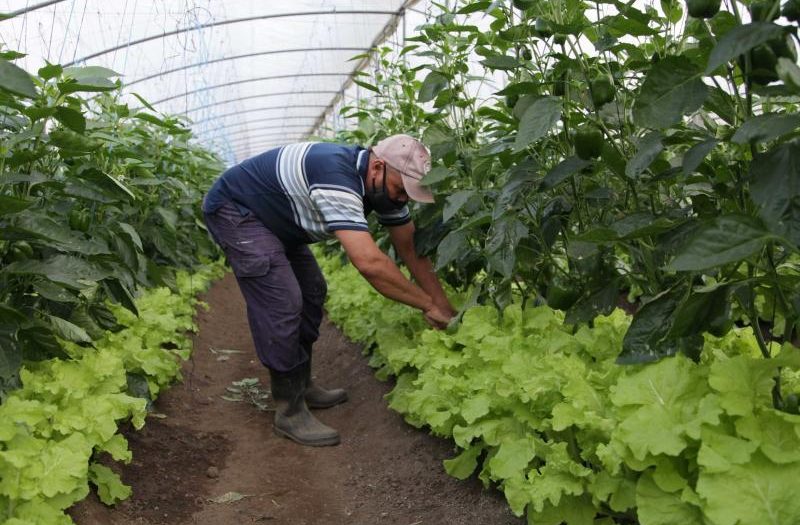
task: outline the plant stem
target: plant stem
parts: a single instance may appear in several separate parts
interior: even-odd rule
[[[752,299],[747,306],[747,311],[750,318],[750,323],[757,341],[758,345],[763,357],[767,359],[771,358],[769,349],[764,339],[760,326],[758,313],[755,304],[755,287],[753,284],[753,280],[755,273],[755,269],[751,262],[747,262],[748,282],[748,288]]]

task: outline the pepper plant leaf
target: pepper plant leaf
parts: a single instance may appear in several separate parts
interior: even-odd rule
[[[81,112],[69,107],[61,106],[55,109],[55,117],[61,124],[78,133],[84,133],[86,126],[86,120]]]
[[[590,161],[581,159],[576,156],[572,156],[565,159],[558,164],[547,173],[539,186],[540,191],[548,190],[554,188],[574,174],[591,165]]]
[[[728,32],[717,42],[710,55],[705,74],[712,75],[718,67],[759,45],[782,35],[784,30],[781,26],[767,22],[758,21],[735,27]]]
[[[634,122],[643,127],[655,129],[667,128],[679,122],[683,116],[691,113],[700,108],[708,95],[707,88],[700,78],[700,71],[689,59],[681,56],[668,56],[654,65],[647,74],[640,92],[633,105],[633,114]]]
[[[788,238],[795,246],[800,245],[800,143],[796,140],[782,144],[763,154],[757,155],[750,167],[750,192],[752,200],[758,207],[758,213],[772,233]]]
[[[34,201],[7,195],[0,195],[0,216],[16,213],[27,209],[33,205]]]
[[[682,163],[682,167],[684,174],[689,175],[693,173],[700,165],[709,153],[715,148],[718,143],[717,139],[708,139],[692,146],[684,155]]]
[[[704,223],[695,231],[693,236],[682,248],[678,250],[675,257],[666,268],[675,271],[699,271],[726,264],[743,260],[762,248],[774,236],[766,230],[761,222],[750,216],[729,214],[717,217]]]
[[[418,102],[428,102],[434,100],[439,93],[448,86],[448,80],[446,76],[436,71],[431,71],[423,81],[422,85],[418,94]]]
[[[664,148],[661,132],[653,131],[644,136],[638,143],[636,152],[626,165],[625,170],[626,177],[635,178],[641,175],[652,163]]]
[[[531,104],[522,115],[520,122],[520,127],[518,131],[514,146],[515,151],[522,151],[531,143],[546,135],[557,123],[561,116],[561,103],[559,99],[555,97],[542,97]]]
[[[11,93],[28,98],[35,98],[37,94],[36,88],[29,74],[19,67],[9,61],[0,59],[0,88]]]
[[[770,113],[755,116],[745,121],[743,125],[736,131],[732,138],[732,142],[742,144],[750,142],[755,143],[765,142],[779,137],[796,130],[800,125],[800,115],[794,114],[782,114]]]

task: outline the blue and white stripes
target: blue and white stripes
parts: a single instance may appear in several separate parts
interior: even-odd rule
[[[365,180],[368,170],[369,152],[360,147],[329,143],[304,142],[272,149],[242,162],[226,171],[213,186],[206,198],[204,212],[212,213],[227,201],[233,201],[244,215],[249,211],[253,213],[283,241],[291,244],[314,242],[330,237],[337,229],[368,231],[367,213],[371,210],[365,199]],[[406,206],[396,212],[378,215],[379,223],[390,226],[404,224],[411,219]]]
[[[316,242],[329,236],[331,231],[342,228],[367,230],[367,222],[364,216],[363,199],[357,192],[348,186],[330,183],[309,184],[309,178],[315,178],[306,167],[307,154],[313,143],[308,142],[285,146],[279,151],[276,163],[276,174],[283,190],[291,203],[296,223]]]

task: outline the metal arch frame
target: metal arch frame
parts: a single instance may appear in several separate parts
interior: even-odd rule
[[[345,91],[354,84],[356,75],[361,71],[366,68],[372,58],[370,53],[370,56],[363,57],[352,70],[346,80],[341,86],[341,93],[333,98],[328,106],[323,110],[314,126],[314,130],[318,129],[325,121],[328,114],[333,111],[337,103],[343,99]],[[405,16],[406,10],[411,8],[420,1],[418,0],[405,0],[398,10],[391,17],[387,23],[378,34],[370,45],[370,49],[377,49],[391,34],[398,26],[401,20],[405,20]]]
[[[252,137],[244,137],[237,141],[229,142],[233,149],[241,147],[251,142],[260,141],[264,142],[264,139],[272,139],[274,138],[280,140],[286,139],[293,140],[306,138],[311,135],[307,133],[296,132],[292,133],[267,133]]]
[[[303,131],[297,130],[291,131],[275,131],[268,133],[264,133],[250,138],[260,138],[272,136],[284,136],[288,135],[295,136],[301,136],[310,135],[310,133],[306,133]],[[223,140],[229,143],[236,143],[239,141],[244,140],[248,138],[246,135],[244,135],[233,141],[228,140],[223,137],[218,137],[215,139],[211,139],[211,141],[216,140]]]
[[[285,127],[268,126],[256,128],[248,129],[240,129],[235,131],[231,133],[221,135],[221,137],[228,139],[234,137],[238,137],[244,134],[259,132],[268,130],[303,129],[310,129],[311,124],[297,124],[299,125],[283,126]]]
[[[242,136],[234,140],[227,140],[229,144],[235,145],[255,140],[260,140],[265,138],[280,137],[306,137],[310,135],[310,133],[299,131],[281,132],[276,132],[264,133],[252,136]]]
[[[249,152],[264,151],[273,147],[301,142],[304,142],[304,137],[286,137],[286,140],[278,139],[271,139],[258,142],[231,150],[236,156],[241,155],[245,152]]]
[[[240,137],[235,140],[227,140],[226,142],[232,145],[240,144],[247,141],[252,140],[259,140],[264,138],[279,137],[305,137],[311,134],[300,130],[296,131],[282,132],[277,131],[275,132],[265,133],[250,137],[244,136]]]
[[[231,151],[231,152],[237,160],[247,158],[280,146],[291,144],[293,141],[268,141],[268,142],[257,144],[250,148],[244,148],[239,150]]]
[[[46,7],[53,4],[60,3],[66,0],[49,0],[34,5],[19,9],[10,13],[7,13],[6,16],[10,19],[22,14],[23,14]]]
[[[243,142],[232,145],[231,150],[237,152],[253,147],[258,148],[265,145],[282,144],[288,144],[294,141],[301,141],[310,137],[303,135],[285,135],[283,136],[276,136],[272,137],[268,136],[257,137],[254,141],[246,143]]]
[[[272,117],[263,119],[253,120],[242,122],[236,122],[228,124],[207,130],[207,132],[214,132],[232,127],[240,126],[244,126],[252,124],[257,124],[261,122],[266,122],[270,121],[283,120],[316,119],[319,115],[300,115],[300,116]]]
[[[348,76],[351,72],[342,72],[340,73],[313,73],[293,74],[279,75],[246,79],[234,81],[196,89],[154,101],[149,104],[154,105],[186,96],[205,91],[227,87],[240,84],[260,81],[293,78],[329,76]],[[126,85],[122,87],[128,87]]]
[[[290,137],[285,140],[266,140],[252,145],[243,146],[239,146],[235,148],[217,148],[217,151],[222,152],[229,152],[237,157],[250,156],[258,152],[262,152],[275,147],[302,141],[302,137]]]
[[[191,122],[192,125],[200,124],[206,122],[246,113],[270,110],[283,110],[291,108],[325,108],[325,105],[292,105],[290,106],[273,106],[257,108],[232,112],[220,115],[215,115],[211,117]]]
[[[177,114],[185,115],[189,113],[212,107],[234,102],[253,99],[289,95],[323,94],[335,94],[339,92],[338,90],[314,90],[310,91],[297,91],[261,94],[227,99],[189,109]]]
[[[219,26],[260,20],[280,18],[323,15],[356,15],[360,14],[375,15],[396,15],[399,11],[375,10],[328,10],[326,11],[314,11],[283,13],[266,15],[262,15],[218,21],[202,24],[187,28],[179,29],[138,39],[84,56],[71,62],[64,64],[64,67],[71,66],[89,59],[160,38],[164,38],[196,30]]]
[[[160,77],[195,67],[201,67],[210,64],[228,61],[267,55],[301,52],[328,51],[361,51],[362,53],[369,52],[370,48],[356,47],[325,47],[321,48],[303,48],[279,50],[274,50],[250,53],[228,57],[224,57],[197,63],[185,65],[179,67],[149,75],[132,81],[125,85],[130,86],[155,78]]]
[[[254,142],[244,142],[231,145],[230,150],[231,151],[236,154],[240,154],[244,151],[248,151],[254,149],[261,149],[267,146],[288,144],[296,142],[300,142],[308,138],[306,135],[285,135],[269,137],[271,136],[258,137]]]
[[[223,135],[219,136],[220,139],[229,141],[236,140],[250,136],[256,136],[256,133],[261,133],[269,131],[293,133],[299,133],[310,130],[310,125],[298,125],[296,126],[290,126],[282,128],[278,127],[267,127],[250,130],[245,130],[235,133],[237,134]]]

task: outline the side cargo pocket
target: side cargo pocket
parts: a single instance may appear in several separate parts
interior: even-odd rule
[[[259,277],[267,275],[271,266],[269,254],[236,254],[230,253],[228,258],[234,274],[238,277],[242,278],[253,277]]]

